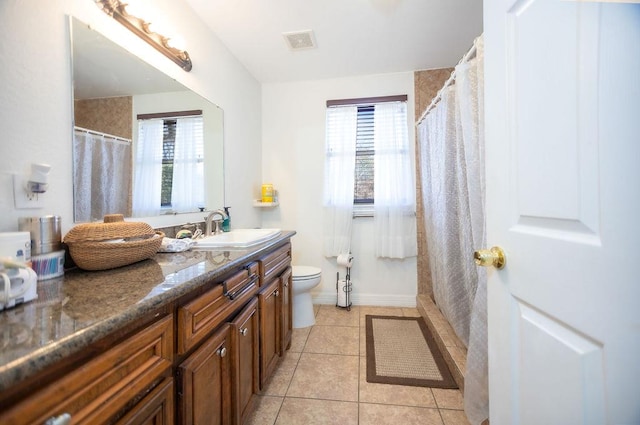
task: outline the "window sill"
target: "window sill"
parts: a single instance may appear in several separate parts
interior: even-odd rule
[[[357,205],[354,205],[353,212],[353,218],[372,217],[374,216],[374,205],[372,204],[361,204]]]

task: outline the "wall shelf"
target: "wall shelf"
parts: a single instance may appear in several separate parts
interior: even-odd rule
[[[263,208],[273,208],[279,206],[279,202],[263,202],[260,200],[254,200],[253,205],[254,207]]]

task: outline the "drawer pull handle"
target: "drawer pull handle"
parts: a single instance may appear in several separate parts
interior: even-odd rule
[[[52,417],[48,419],[45,423],[45,425],[67,425],[71,423],[71,415],[68,413],[63,413],[63,414],[56,417]]]
[[[274,296],[277,297],[279,296],[279,290],[277,290],[274,292]]]
[[[224,358],[226,355],[227,351],[225,347],[221,347],[217,352],[218,356],[222,358]]]
[[[233,292],[228,291],[226,282],[227,281],[223,282],[223,295],[227,297],[228,299],[232,301],[247,290],[259,279],[259,275],[255,275],[247,284],[237,291]]]
[[[244,327],[246,328],[241,329],[240,332],[242,336],[246,336],[248,332],[248,328]]]

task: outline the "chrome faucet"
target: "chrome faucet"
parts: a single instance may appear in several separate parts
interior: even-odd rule
[[[205,232],[204,236],[209,236],[213,234],[219,234],[222,232],[221,225],[222,221],[228,218],[228,216],[223,209],[218,209],[208,214],[205,218]],[[213,221],[213,217],[216,215],[220,215],[222,219]]]

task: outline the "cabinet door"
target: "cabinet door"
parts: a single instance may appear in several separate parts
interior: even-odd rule
[[[264,388],[278,361],[280,352],[281,342],[280,336],[281,324],[280,317],[279,284],[279,279],[273,279],[259,295],[260,335],[260,355],[261,359],[260,380],[260,389]]]
[[[282,274],[280,277],[281,319],[281,346],[280,355],[284,355],[285,351],[289,349],[291,345],[292,331],[292,268],[288,267]]]
[[[259,391],[259,337],[258,302],[255,297],[231,323],[231,339],[233,350],[232,362],[233,366],[233,390],[232,397],[234,413],[233,418],[233,423],[238,425],[243,423],[251,409],[252,396]]]
[[[174,424],[175,420],[174,405],[174,380],[171,378],[165,380],[150,393],[124,417],[117,422],[117,425],[169,425]]]
[[[179,423],[186,425],[225,425],[231,423],[231,373],[230,348],[230,328],[229,324],[224,324],[221,329],[214,334],[178,367],[179,392],[178,397],[180,419]]]

